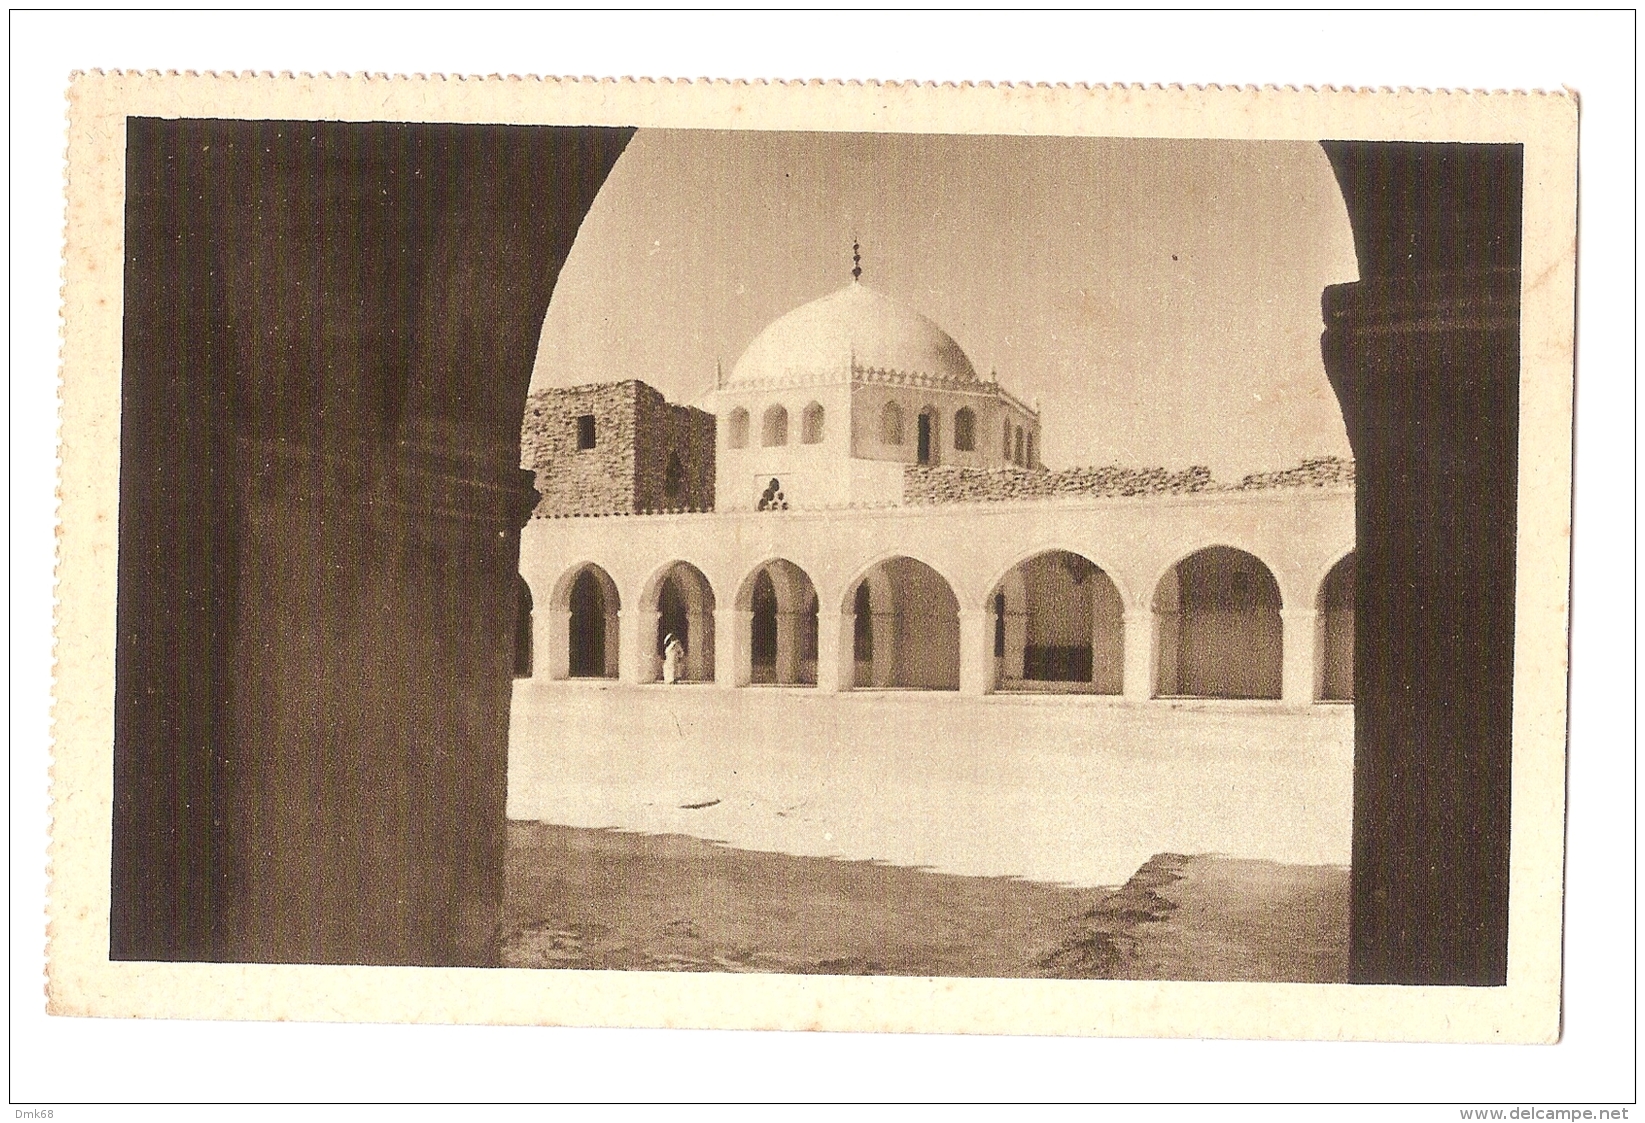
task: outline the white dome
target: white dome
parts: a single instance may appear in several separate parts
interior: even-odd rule
[[[855,281],[834,293],[801,306],[771,323],[755,338],[733,367],[728,385],[845,377],[852,360],[861,367],[972,381],[977,378],[973,365],[956,342],[931,320],[901,302],[877,292]]]

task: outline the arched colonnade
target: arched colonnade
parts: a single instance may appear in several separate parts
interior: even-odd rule
[[[1234,536],[1183,545],[1152,565],[1105,557],[1103,551],[1051,542],[1018,549],[992,571],[977,572],[974,549],[943,558],[941,550],[880,553],[851,563],[843,550],[771,552],[747,559],[676,554],[638,518],[611,520],[635,545],[585,553],[562,563],[524,553],[522,596],[537,606],[522,618],[533,639],[517,664],[543,679],[604,678],[644,684],[661,680],[665,638],[677,637],[684,649],[678,680],[729,687],[786,687],[824,690],[957,690],[963,693],[1070,693],[1152,698],[1270,699],[1294,705],[1352,699],[1352,540],[1285,565],[1268,561],[1273,552]],[[556,520],[556,529],[589,524]]]

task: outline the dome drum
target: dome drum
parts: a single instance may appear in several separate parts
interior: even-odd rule
[[[787,313],[761,331],[710,395],[723,422],[717,493],[723,506],[754,508],[772,479],[782,480],[791,505],[808,507],[901,502],[904,467],[949,464],[966,467],[1034,466],[1040,416],[993,380],[982,380],[957,342],[931,320],[902,302],[855,282]]]

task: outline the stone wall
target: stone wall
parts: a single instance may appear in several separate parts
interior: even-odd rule
[[[715,417],[699,409],[669,404],[660,392],[639,380],[624,381],[536,391],[528,399],[521,437],[521,462],[536,473],[536,486],[542,497],[534,512],[535,517],[620,514],[678,509],[713,510]],[[682,492],[677,498],[666,495],[665,478],[671,454],[679,454],[683,471]],[[578,449],[577,418],[586,414],[595,417],[595,446],[591,449]]]
[[[541,390],[528,397],[521,436],[521,463],[535,472],[536,487],[542,497],[534,511],[537,516],[557,514],[608,514],[634,511],[635,431],[637,380]],[[590,450],[577,449],[577,417],[589,414],[595,416],[595,446]]]
[[[1246,475],[1234,488],[1240,490],[1250,490],[1280,487],[1352,487],[1355,483],[1355,461],[1336,457],[1305,458],[1299,466],[1283,470]]]
[[[1196,465],[1175,473],[1164,468],[1082,467],[1053,471],[1008,467],[988,469],[948,466],[907,466],[904,475],[904,502],[911,505],[974,502],[993,502],[1079,496],[1104,497],[1184,494],[1218,490],[1245,491],[1300,487],[1353,487],[1355,480],[1354,461],[1335,457],[1307,458],[1299,466],[1278,471],[1249,474],[1233,485],[1217,484],[1206,467]]]
[[[1053,471],[1007,467],[986,469],[946,466],[927,467],[908,466],[904,475],[904,502],[908,504],[936,504],[960,502],[993,502],[1070,496],[1119,496],[1181,494],[1208,490],[1212,485],[1209,468],[1195,466],[1175,473],[1162,468],[1083,467]]]
[[[643,383],[636,383],[634,511],[713,510],[715,502],[715,464],[716,416],[700,409],[668,403],[660,392]],[[682,470],[681,491],[670,497],[665,482],[670,457],[678,454]]]
[[[537,391],[528,399],[521,440],[522,463],[534,470],[540,498],[535,517],[589,516],[674,511],[711,511],[715,509],[716,417],[702,410],[668,403],[660,392],[640,381],[632,380]],[[1245,475],[1236,485],[1217,484],[1206,466],[1193,466],[1176,472],[1165,468],[1081,467],[1050,471],[1040,468],[905,465],[902,503],[910,505],[1015,501],[1057,498],[1179,495],[1218,490],[1251,491],[1278,488],[1351,488],[1356,478],[1353,460],[1317,456],[1289,469]],[[577,417],[595,416],[595,448],[577,448]],[[666,481],[670,458],[679,456],[682,472],[679,494],[669,496]]]

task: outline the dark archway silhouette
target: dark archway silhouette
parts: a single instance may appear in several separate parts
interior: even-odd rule
[[[778,616],[778,603],[774,584],[769,573],[763,570],[756,578],[752,593],[751,650],[752,682],[776,683]]]
[[[873,649],[873,603],[869,583],[865,581],[859,584],[854,595],[853,608],[853,646],[854,662],[858,664],[871,664]]]
[[[715,594],[707,577],[695,566],[682,560],[670,563],[648,586],[648,592],[642,594],[642,609],[651,609],[657,616],[651,653],[654,663],[642,676],[642,681],[664,677],[663,664],[669,636],[679,640],[684,650],[684,658],[676,669],[677,681],[709,682],[715,679]]]
[[[514,629],[514,678],[530,678],[533,674],[533,600],[529,585],[522,576],[516,575],[516,605]]]
[[[669,637],[677,638],[688,647],[697,637],[692,635],[690,613],[686,596],[672,573],[663,583],[658,596],[658,621],[656,631],[656,646],[658,655],[662,656],[666,651],[665,645]]]
[[[758,685],[814,686],[817,681],[817,597],[811,578],[802,568],[780,557],[759,565],[744,581],[738,593],[736,607],[749,613],[748,664],[738,672],[747,676],[739,680]]]
[[[1352,701],[1354,696],[1354,614],[1355,555],[1351,552],[1335,564],[1321,585],[1316,608],[1316,650],[1319,664],[1316,698],[1327,701]]]
[[[607,646],[607,618],[610,610],[601,583],[590,568],[585,568],[573,581],[569,598],[570,621],[569,626],[569,672],[572,677],[608,677]]]

